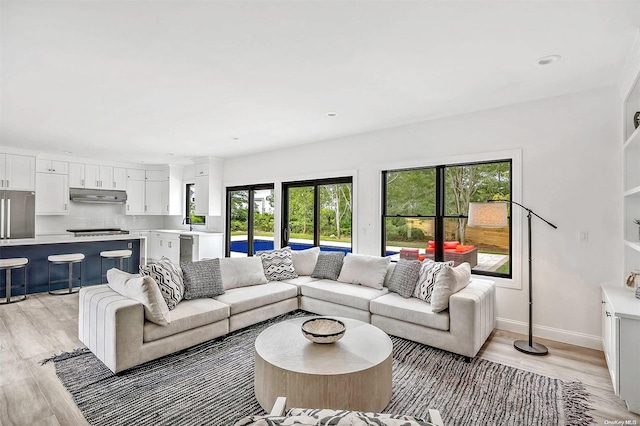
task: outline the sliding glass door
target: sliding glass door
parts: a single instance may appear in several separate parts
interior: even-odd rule
[[[226,256],[236,257],[241,256],[251,256],[261,250],[269,250],[274,248],[274,205],[273,184],[262,184],[227,188],[227,231]]]
[[[299,250],[319,246],[321,250],[351,252],[352,246],[352,177],[319,180],[283,183],[283,246],[288,245],[294,250]]]

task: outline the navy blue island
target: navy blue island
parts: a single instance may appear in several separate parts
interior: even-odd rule
[[[100,252],[108,250],[133,250],[129,265],[124,260],[124,269],[137,274],[142,254],[146,245],[146,238],[137,235],[118,235],[76,237],[69,235],[46,236],[24,239],[0,240],[0,259],[15,258],[27,258],[29,262],[26,266],[26,290],[28,294],[48,291],[48,256],[53,255],[76,253],[81,253],[85,255],[82,265],[82,286],[96,285],[107,282],[104,275],[110,267],[119,267],[118,262],[108,259],[104,259],[104,269],[101,274],[101,263]],[[51,281],[66,280],[69,271],[65,265],[51,265]],[[14,272],[12,276],[12,294],[23,293],[24,282],[22,270]],[[5,298],[5,275],[3,271],[0,275],[0,298]],[[68,284],[64,282],[58,282],[52,285],[52,290],[67,288]],[[74,269],[74,277],[78,277],[79,269],[75,264]],[[73,286],[77,286],[76,280]]]

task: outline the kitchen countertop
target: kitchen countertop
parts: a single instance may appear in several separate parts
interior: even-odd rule
[[[76,243],[102,241],[124,240],[139,239],[146,238],[136,235],[127,234],[96,236],[89,236],[75,237],[70,234],[66,235],[45,235],[37,236],[34,238],[0,240],[0,246],[11,246],[32,245],[47,244],[70,243]]]
[[[135,231],[135,232],[150,232],[169,233],[181,235],[223,235],[223,233],[219,232],[199,231],[195,231],[168,229],[154,229],[152,230],[139,230]],[[134,231],[130,231],[130,232],[134,232]]]

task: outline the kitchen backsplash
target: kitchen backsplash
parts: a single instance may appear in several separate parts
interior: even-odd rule
[[[161,229],[165,228],[163,216],[131,216],[125,215],[125,204],[93,204],[69,202],[69,215],[37,215],[35,225],[36,231],[36,235],[43,235],[64,233],[68,229],[93,228],[119,228],[127,230],[144,229]]]

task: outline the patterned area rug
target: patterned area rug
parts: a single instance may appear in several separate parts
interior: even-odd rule
[[[253,343],[260,332],[274,323],[310,314],[298,311],[250,327],[121,373],[115,376],[89,350],[83,349],[54,356],[42,362],[53,361],[59,378],[72,395],[87,420],[94,425],[230,425],[243,416],[264,413],[254,396],[253,377],[254,364]],[[399,338],[393,337],[393,398],[384,412],[425,416],[429,408],[439,409],[446,425],[533,425],[592,424],[592,418],[584,413],[589,410],[587,391],[580,382],[565,382],[477,358],[468,363],[460,356]]]

